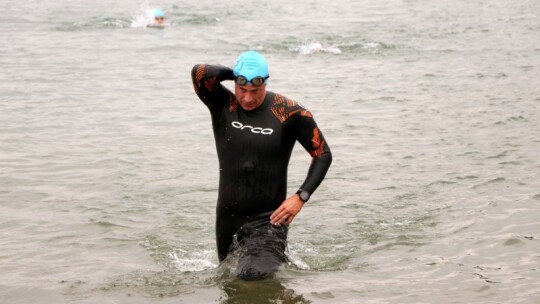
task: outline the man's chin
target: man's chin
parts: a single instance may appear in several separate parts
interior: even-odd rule
[[[241,108],[242,106],[243,110],[248,111],[254,110],[256,107],[256,105],[255,104],[251,104],[247,105],[249,104],[242,105],[241,103]]]

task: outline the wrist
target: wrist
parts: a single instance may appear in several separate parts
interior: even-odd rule
[[[295,193],[299,196],[299,197],[304,203],[308,201],[310,197],[310,193],[304,190],[300,189]]]

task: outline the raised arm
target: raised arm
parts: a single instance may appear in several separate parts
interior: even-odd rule
[[[191,74],[195,92],[203,103],[205,103],[210,110],[219,109],[223,108],[223,103],[228,101],[235,96],[226,88],[221,83],[223,80],[233,80],[234,78],[233,72],[230,68],[218,65],[198,64],[192,68]]]

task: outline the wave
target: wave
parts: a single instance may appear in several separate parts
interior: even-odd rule
[[[302,40],[295,37],[287,37],[281,40],[263,42],[255,47],[259,50],[267,52],[277,52],[281,53],[285,52],[308,56],[315,55],[330,55],[365,54],[383,54],[395,51],[405,47],[393,44],[376,41],[359,41],[355,38],[349,38],[336,36],[323,39],[306,40]]]
[[[77,21],[63,24],[55,28],[57,31],[73,31],[97,29],[112,29],[135,28],[142,28],[153,27],[153,12],[157,8],[144,3],[138,9],[135,13],[125,15],[120,17],[100,16],[93,17],[87,20]],[[217,16],[200,13],[184,12],[177,6],[175,5],[165,10],[165,18],[164,27],[169,27],[178,24],[205,25],[211,25],[221,21]]]
[[[336,55],[344,53],[371,53],[376,54],[384,52],[389,50],[393,50],[397,48],[396,45],[373,41],[358,42],[348,41],[350,42],[335,43],[331,43],[311,42],[300,45],[294,48],[294,51],[302,55],[308,55],[322,53],[332,54]]]
[[[296,48],[295,51],[302,55],[306,55],[320,53],[341,54],[342,52],[340,48],[335,46],[323,46],[321,43],[317,42],[314,42],[302,45],[301,45]]]
[[[56,27],[56,30],[61,31],[75,31],[83,29],[113,29],[130,28],[132,20],[125,18],[101,17],[94,17],[88,20],[69,23]]]
[[[179,252],[170,252],[169,256],[175,268],[183,272],[192,272],[203,271],[217,268],[218,265],[212,261],[215,255],[215,251],[209,250],[204,250],[199,252],[195,252],[189,253],[183,250]]]

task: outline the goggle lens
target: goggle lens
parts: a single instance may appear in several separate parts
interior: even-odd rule
[[[246,85],[250,83],[254,86],[260,86],[264,84],[265,82],[269,77],[256,77],[248,81],[246,77],[242,76],[236,76],[235,79],[235,83],[242,86]]]

